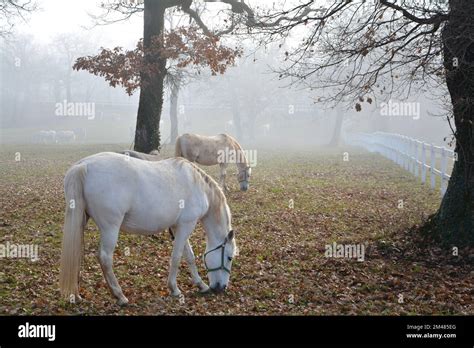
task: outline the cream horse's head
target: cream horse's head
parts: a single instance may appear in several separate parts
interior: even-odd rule
[[[251,173],[251,168],[250,166],[246,164],[241,164],[243,165],[239,166],[238,171],[237,178],[240,185],[240,190],[242,191],[246,191],[248,190]]]

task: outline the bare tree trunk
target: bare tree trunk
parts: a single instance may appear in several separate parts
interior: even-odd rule
[[[158,149],[160,145],[160,134],[159,125],[163,103],[164,78],[166,73],[165,69],[166,65],[166,59],[162,57],[150,54],[148,48],[149,48],[153,38],[162,34],[164,27],[164,15],[167,5],[167,1],[144,0],[144,49],[145,59],[151,64],[155,63],[158,67],[158,72],[141,74],[141,86],[135,136],[135,141],[134,150],[147,153],[153,150]]]
[[[242,135],[242,127],[241,122],[240,111],[238,102],[237,97],[234,96],[232,99],[231,104],[233,119],[233,123],[235,127],[237,139],[241,141],[243,140]]]
[[[336,121],[335,126],[332,137],[329,143],[329,146],[338,146],[340,142],[341,137],[341,133],[344,115],[343,111],[340,108],[336,109]]]
[[[68,71],[65,80],[66,97],[67,103],[72,102],[71,93],[71,76],[69,72]]]
[[[61,96],[61,90],[59,80],[57,80],[55,79],[53,83],[53,91],[54,99],[56,102],[60,102]]]
[[[444,59],[444,64],[446,71],[446,80],[453,106],[456,142],[455,152],[457,156],[450,181],[438,212],[434,220],[443,239],[448,242],[463,244],[467,242],[472,245],[474,241],[474,129],[473,124],[474,116],[474,2],[470,0],[450,0],[450,18],[443,31]]]
[[[171,127],[170,136],[170,144],[175,144],[176,140],[178,136],[178,107],[179,87],[179,83],[173,83],[171,88],[170,107],[170,123]]]

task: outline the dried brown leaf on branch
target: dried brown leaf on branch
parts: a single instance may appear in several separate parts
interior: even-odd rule
[[[172,31],[166,32],[163,36],[154,38],[149,46],[145,47],[143,40],[139,41],[135,49],[131,50],[126,50],[121,47],[117,47],[110,49],[103,47],[97,55],[78,58],[73,66],[74,70],[84,70],[98,76],[102,76],[113,87],[122,86],[130,96],[143,84],[141,76],[159,72],[159,59],[163,58],[172,61],[177,68],[183,69],[189,66],[196,68],[208,67],[212,75],[223,74],[229,66],[234,65],[236,58],[240,57],[243,51],[239,48],[230,48],[220,43],[218,37],[201,34],[197,27],[178,27]]]

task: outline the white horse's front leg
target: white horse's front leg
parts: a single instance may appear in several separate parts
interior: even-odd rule
[[[176,280],[179,268],[180,263],[183,253],[186,242],[188,239],[196,224],[196,222],[191,223],[182,223],[178,224],[174,231],[174,238],[173,248],[170,261],[169,273],[168,280],[168,287],[170,290],[172,296],[179,297],[181,294],[181,292],[177,286],[177,282]]]
[[[220,177],[221,187],[223,188],[225,192],[227,192],[229,191],[228,188],[225,183],[226,176],[226,172],[227,164],[225,163],[221,163],[220,166]]]
[[[209,291],[209,287],[203,281],[199,275],[196,264],[195,257],[194,253],[190,244],[189,240],[187,240],[184,247],[184,256],[187,262],[192,276],[193,282],[194,284],[198,286],[201,293],[205,293]]]

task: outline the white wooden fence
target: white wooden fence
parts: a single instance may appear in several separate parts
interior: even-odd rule
[[[381,132],[369,133],[345,134],[345,141],[350,145],[360,146],[371,152],[376,152],[390,159],[412,173],[416,177],[420,177],[423,184],[427,182],[427,176],[429,172],[430,188],[435,189],[437,176],[441,178],[440,192],[442,197],[446,191],[447,185],[450,178],[448,171],[451,172],[452,165],[448,167],[448,161],[452,161],[456,160],[456,154],[451,150],[444,147],[436,146],[403,135]],[[436,168],[439,164],[439,169]]]

